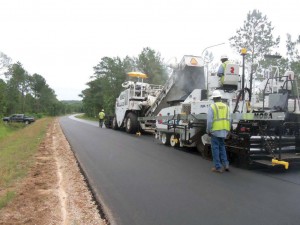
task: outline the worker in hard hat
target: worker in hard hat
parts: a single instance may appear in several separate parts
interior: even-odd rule
[[[101,127],[103,127],[103,124],[105,117],[104,109],[102,109],[99,113],[99,127],[103,128]]]
[[[231,126],[230,117],[230,113],[229,108],[226,104],[221,101],[222,96],[220,90],[214,90],[212,96],[214,103],[209,106],[207,117],[207,130],[206,130],[208,134],[211,138],[211,147],[214,167],[212,169],[213,172],[217,172],[222,173],[224,167],[225,171],[229,171],[229,161],[227,160],[227,156],[225,146],[225,139],[227,136]]]
[[[220,56],[222,57],[220,58],[222,63],[219,68],[217,74],[220,78],[220,84],[223,85],[224,81],[224,75],[227,64],[231,63],[230,62],[228,59],[228,56],[224,54],[225,55]]]

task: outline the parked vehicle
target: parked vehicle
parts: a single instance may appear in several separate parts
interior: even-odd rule
[[[3,120],[3,121],[7,123],[10,122],[17,122],[22,123],[29,124],[35,121],[35,118],[33,117],[27,116],[24,114],[14,114],[8,117],[4,117]]]

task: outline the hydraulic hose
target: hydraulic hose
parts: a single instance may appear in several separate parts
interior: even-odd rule
[[[240,90],[236,100],[236,104],[234,108],[233,113],[236,113],[237,111],[240,100],[241,97],[245,96],[245,92],[247,91],[249,96],[249,99],[251,99],[251,93],[249,88],[245,88]]]

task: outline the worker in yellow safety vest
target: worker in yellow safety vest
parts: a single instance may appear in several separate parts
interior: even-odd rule
[[[231,62],[228,60],[228,56],[226,55],[222,55],[221,57],[221,61],[222,63],[219,68],[217,74],[220,78],[220,84],[223,85],[224,81],[224,76],[227,65],[228,64]]]
[[[225,139],[227,136],[231,126],[230,118],[230,114],[229,107],[224,103],[220,101],[222,96],[219,90],[215,90],[212,95],[214,103],[209,106],[207,117],[207,132],[211,139],[211,147],[213,159],[214,166],[212,169],[213,172],[217,172],[222,173],[224,166],[225,171],[229,171],[229,163],[227,157],[225,146]]]
[[[103,124],[105,117],[104,109],[102,109],[100,113],[99,111],[99,127],[101,127],[102,129],[103,125]]]

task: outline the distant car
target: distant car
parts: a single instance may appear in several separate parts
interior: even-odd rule
[[[33,117],[27,116],[24,114],[14,114],[8,117],[5,117],[4,116],[3,121],[8,123],[9,122],[19,122],[27,124],[29,124],[35,121],[35,118]]]

